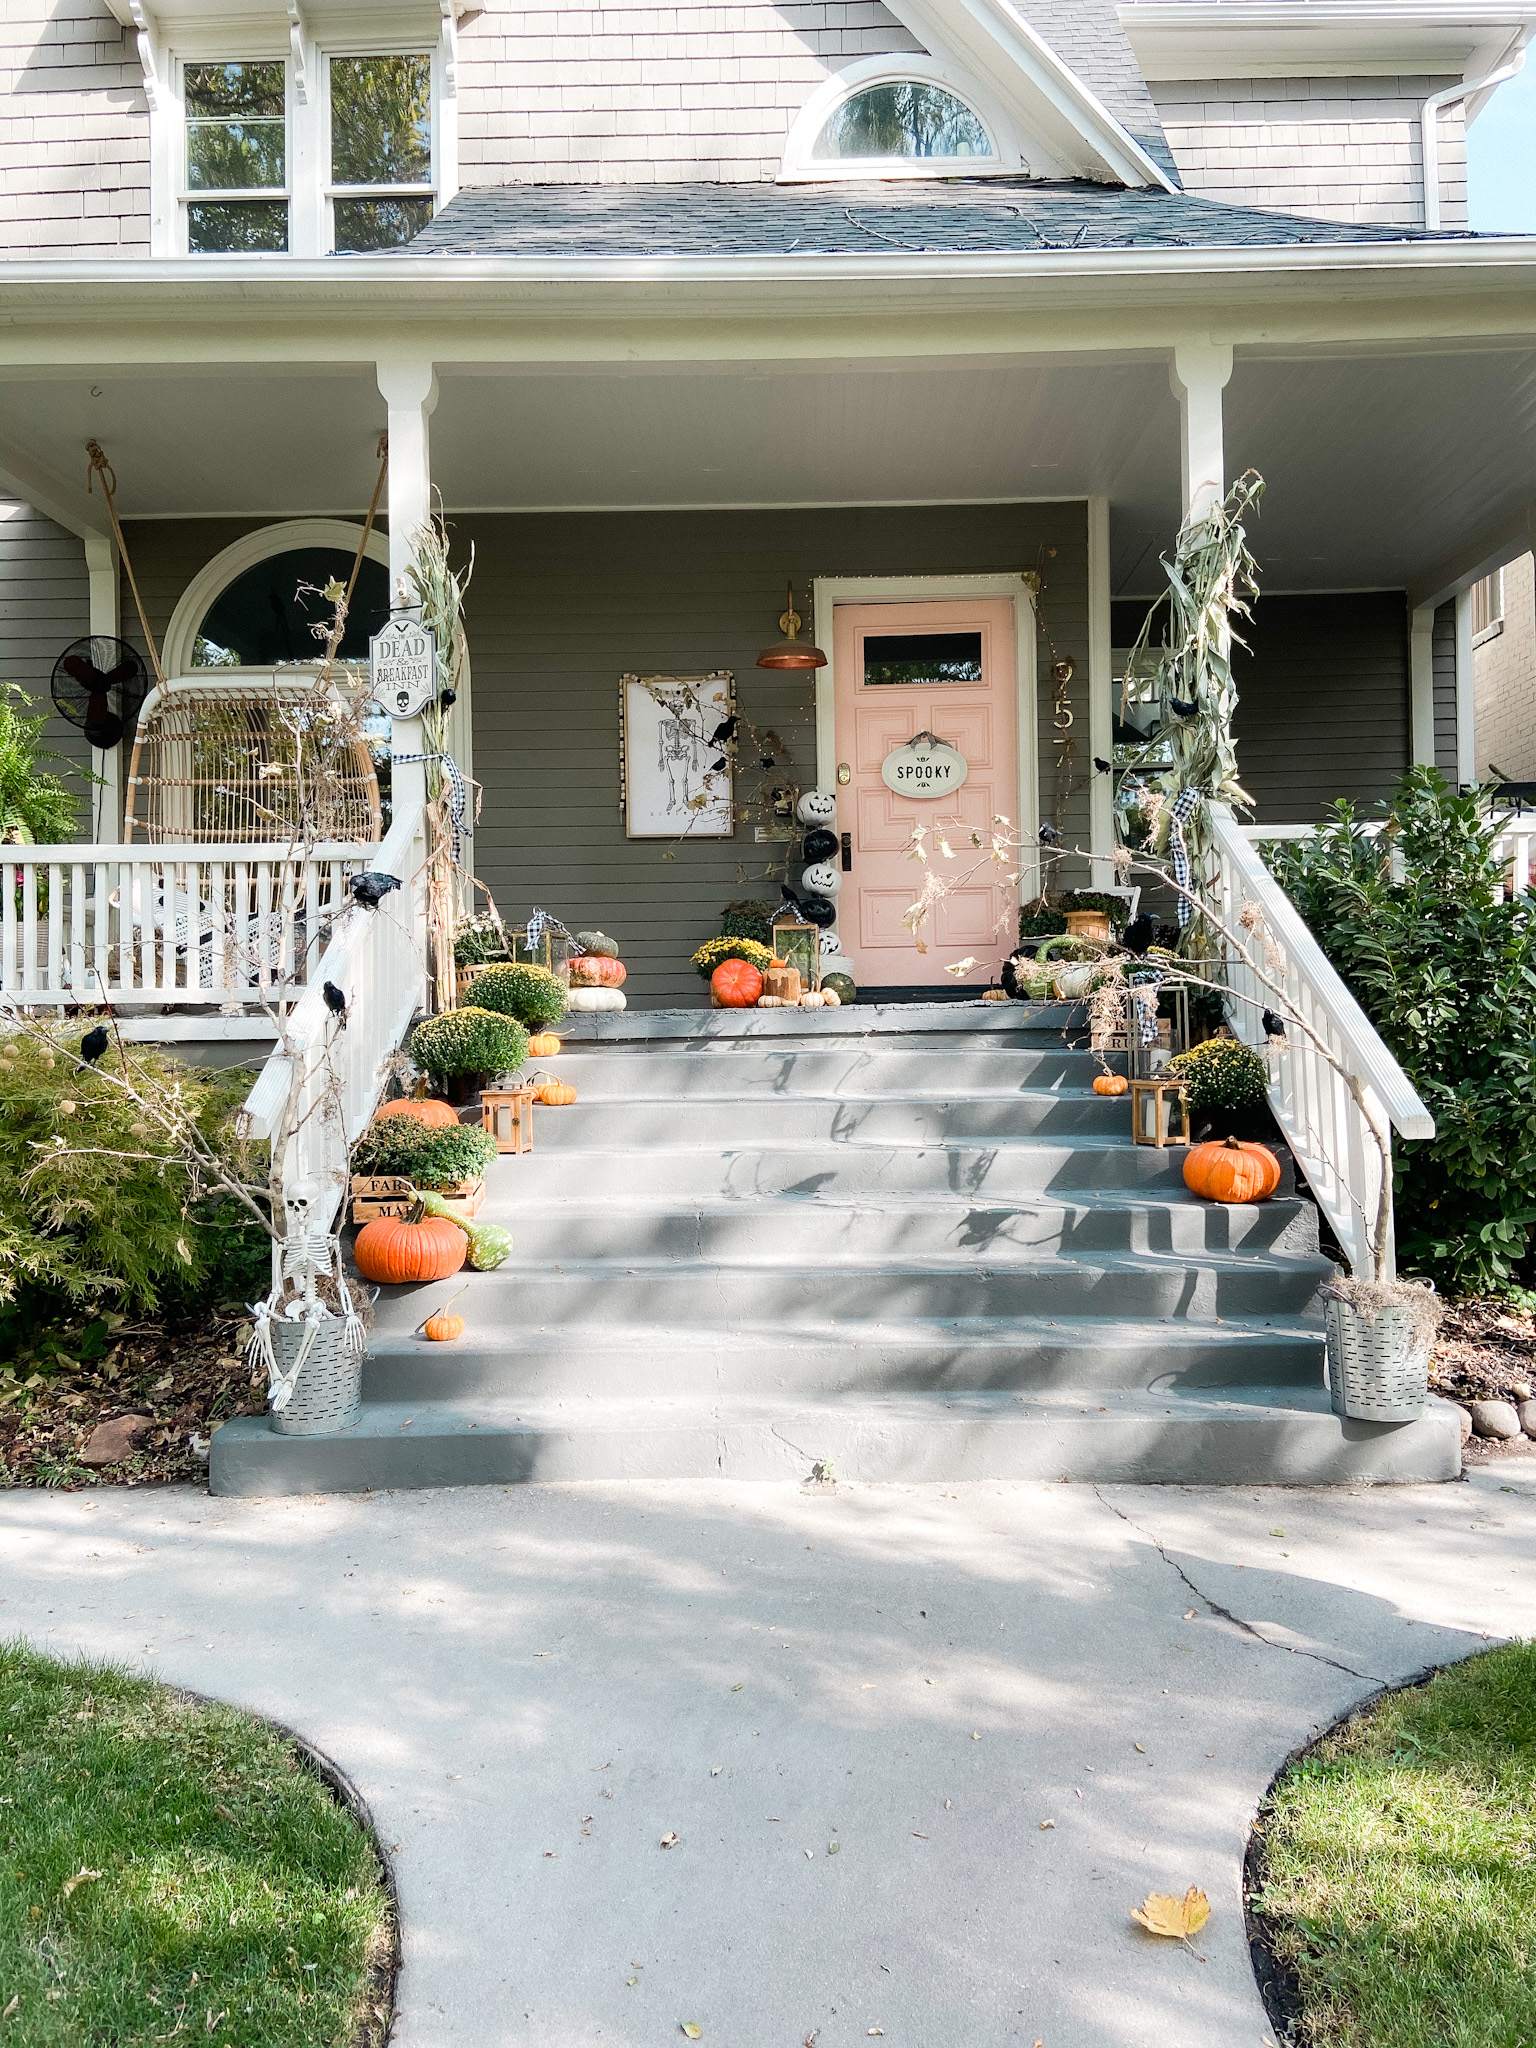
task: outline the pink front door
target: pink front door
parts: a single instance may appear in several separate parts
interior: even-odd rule
[[[906,603],[837,604],[834,619],[838,831],[847,836],[837,930],[861,988],[931,985],[984,987],[1013,945],[1017,890],[1006,883],[1017,864],[984,865],[940,904],[925,931],[928,950],[920,954],[901,918],[922,888],[924,870],[906,854],[914,823],[944,828],[956,858],[934,860],[937,873],[957,883],[982,857],[967,844],[973,827],[987,843],[996,815],[1019,824],[1017,728],[1018,679],[1014,601],[995,597]],[[956,747],[967,762],[967,778],[954,793],[931,800],[899,794],[882,780],[885,757],[926,731]],[[962,978],[948,974],[945,967],[971,955],[979,964]]]

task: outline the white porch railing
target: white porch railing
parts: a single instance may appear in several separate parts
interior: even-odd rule
[[[1505,892],[1511,896],[1527,892],[1532,887],[1532,851],[1536,836],[1536,818],[1527,821],[1518,818],[1509,820],[1494,839],[1494,850],[1505,862]],[[1316,825],[1304,823],[1245,825],[1238,828],[1250,842],[1294,841],[1312,837],[1318,829]],[[1379,821],[1361,823],[1360,830],[1373,836],[1382,829]],[[1401,880],[1400,863],[1394,860],[1394,879]]]
[[[1215,857],[1212,876],[1218,914],[1229,929],[1240,933],[1243,902],[1256,904],[1282,956],[1277,966],[1266,964],[1294,1009],[1324,1040],[1341,1073],[1293,1026],[1287,1036],[1287,1051],[1273,1056],[1270,1101],[1275,1117],[1356,1275],[1370,1279],[1384,1171],[1390,1200],[1390,1131],[1415,1140],[1434,1136],[1435,1121],[1251,842],[1300,836],[1298,828],[1240,827],[1223,806],[1211,806]],[[1275,1007],[1271,994],[1242,959],[1228,955],[1224,976],[1238,999],[1228,1006],[1232,1031],[1262,1053],[1267,1045],[1260,1010]],[[1344,1075],[1360,1083],[1377,1126],[1389,1139],[1386,1159]],[[1385,1273],[1396,1272],[1390,1226],[1385,1243]]]
[[[350,903],[286,1023],[285,1042],[268,1059],[244,1106],[245,1127],[253,1138],[270,1139],[280,1130],[291,1099],[290,1132],[283,1168],[284,1186],[327,1187],[338,1202],[345,1191],[349,1151],[375,1111],[386,1080],[387,1066],[426,996],[425,809],[418,804],[396,820],[381,847],[370,850],[369,869],[397,876],[403,885],[372,910]],[[347,998],[344,1024],[327,1008],[323,991],[328,982]]]
[[[349,843],[323,844],[302,856],[245,842],[224,845],[84,846],[4,846],[0,895],[0,991],[19,1005],[218,1006],[233,1012],[250,1005],[287,1004],[306,984],[348,901],[350,875],[372,864],[376,849]]]

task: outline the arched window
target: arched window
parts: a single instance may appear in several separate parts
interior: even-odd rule
[[[825,123],[813,149],[813,160],[992,159],[997,155],[981,122],[964,101],[935,84],[904,78],[867,86],[842,100]]]
[[[345,586],[352,574],[354,556],[339,547],[294,547],[264,558],[238,575],[217,595],[197,623],[190,664],[193,668],[231,667],[272,668],[316,662],[322,657],[333,604],[323,593],[334,580]],[[365,557],[360,566],[338,655],[343,660],[363,662],[368,658],[368,641],[388,617],[388,571],[382,563]]]

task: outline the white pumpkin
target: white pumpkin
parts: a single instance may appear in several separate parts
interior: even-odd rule
[[[836,797],[833,791],[812,790],[803,792],[797,801],[795,814],[798,822],[805,826],[830,826],[836,815]]]
[[[1087,994],[1098,971],[1094,962],[1085,962],[1065,965],[1058,969],[1053,978],[1054,991],[1058,998],[1065,1000],[1077,1000]]]
[[[822,992],[806,990],[799,999],[799,1006],[810,1009],[823,1007],[824,999]]]
[[[841,1007],[841,998],[835,990],[825,988],[821,993],[824,1006]]]
[[[576,1012],[621,1011],[626,1009],[626,999],[622,989],[602,987],[578,987],[570,989],[567,999],[567,1010]]]
[[[834,897],[839,893],[841,886],[841,872],[829,862],[819,862],[806,866],[802,873],[800,887],[802,893]]]
[[[755,1007],[762,1008],[775,1008],[789,1006],[782,997],[764,995],[758,998]]]

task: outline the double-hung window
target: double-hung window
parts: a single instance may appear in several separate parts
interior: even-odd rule
[[[399,247],[427,225],[433,214],[432,58],[424,53],[372,56],[331,56],[328,62],[329,102],[329,181],[326,196],[331,222],[330,248],[341,254]]]
[[[186,128],[187,240],[191,254],[281,252],[289,247],[287,67],[280,59],[186,64],[183,75]]]

